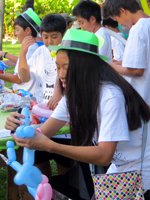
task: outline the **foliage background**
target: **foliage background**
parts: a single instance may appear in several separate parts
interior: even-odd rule
[[[50,13],[63,13],[65,12],[71,14],[71,11],[74,6],[80,1],[78,0],[35,0],[34,3],[34,9],[37,14],[42,18],[47,14]],[[12,38],[14,33],[14,26],[13,28],[14,20],[18,14],[22,12],[22,9],[26,2],[26,0],[5,0],[5,5],[4,24],[4,36]]]
[[[34,3],[34,9],[37,14],[42,18],[47,14],[52,13],[66,13],[71,14],[71,12],[73,8],[80,0],[35,0]],[[14,28],[13,23],[14,25],[14,20],[17,16],[18,14],[22,12],[22,9],[26,2],[26,0],[5,0],[5,7],[4,18],[4,22],[3,35],[8,38],[13,38],[14,36]],[[98,3],[102,0],[93,0],[96,1]]]

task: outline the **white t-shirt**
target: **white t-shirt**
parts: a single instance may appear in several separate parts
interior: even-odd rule
[[[135,77],[131,76],[124,76],[127,81],[134,87],[150,106],[150,94],[149,90],[150,86],[150,40],[150,18],[141,18],[130,30],[124,53],[122,65],[125,67],[131,68],[144,69],[144,75]]]
[[[122,42],[115,38],[116,37],[111,36],[111,40],[113,53],[113,59],[115,59],[117,61],[122,61],[123,57],[123,53],[124,53],[125,46]],[[116,33],[121,36],[122,38],[123,36],[124,35],[120,32]]]
[[[57,73],[56,69],[55,58],[52,58],[51,54],[48,48],[44,45],[43,45],[36,50],[32,56],[28,61],[28,66],[30,67],[30,71],[35,77],[35,81],[36,79],[34,86],[34,94],[33,94],[36,98],[39,104],[43,102],[47,103],[50,97],[52,97],[54,89],[54,85],[56,80]]]
[[[30,81],[29,81],[25,83],[17,84],[13,84],[12,89],[13,87],[13,90],[23,89],[32,93],[33,95],[34,91],[33,87],[35,80],[35,78],[33,74],[31,74]],[[31,57],[34,52],[39,46],[37,43],[35,43],[29,47],[27,52],[26,57],[27,60]],[[15,75],[18,74],[19,59],[18,58],[15,68],[14,73]]]
[[[99,36],[102,37],[104,39],[104,43],[102,47],[103,48],[99,48],[99,54],[105,56],[109,58],[110,62],[112,61],[112,52],[111,39],[109,34],[106,29],[107,28],[102,27],[96,32],[95,33],[95,34],[98,38]]]
[[[121,172],[135,170],[140,170],[141,162],[141,151],[142,139],[143,127],[131,132],[128,130],[128,126],[127,121],[125,109],[125,100],[121,90],[117,87],[113,85],[109,84],[103,84],[100,99],[100,104],[98,112],[99,120],[99,136],[97,139],[96,137],[93,139],[98,141],[96,142],[107,141],[116,141],[118,142],[117,146],[116,151],[113,157],[112,163],[108,170],[108,173]],[[150,189],[150,134],[148,134],[146,147],[143,165],[143,188],[146,190]],[[67,110],[65,97],[63,97],[54,111],[51,116],[53,118],[68,122],[69,120],[69,116]],[[149,131],[150,125],[149,122],[148,127]]]

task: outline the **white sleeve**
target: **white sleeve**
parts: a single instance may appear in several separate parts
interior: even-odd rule
[[[147,46],[146,41],[147,39],[145,38],[146,36],[142,34],[141,29],[140,31],[136,31],[136,34],[134,31],[130,31],[129,37],[127,41],[123,57],[123,61],[122,63],[123,67],[134,68],[146,68],[147,64]]]
[[[109,58],[110,62],[112,61],[112,50],[111,39],[109,34],[105,28],[100,28],[102,29],[101,32],[101,36],[104,40],[104,43],[102,47],[100,48],[99,49],[99,54],[105,56]],[[98,34],[97,37],[99,37]]]
[[[116,95],[118,96],[113,96],[111,99],[110,97],[104,100],[106,101],[103,101],[103,99],[100,108],[100,112],[101,118],[99,134],[98,142],[105,141],[125,141],[129,140],[129,132],[128,127],[126,114],[125,109],[125,104],[123,95]]]
[[[62,121],[69,122],[69,115],[66,103],[66,99],[67,98],[63,97],[62,98],[59,102],[57,106],[51,116],[51,117]]]
[[[30,58],[30,59],[27,60],[28,67],[30,68],[30,72],[35,73],[37,73],[38,60],[39,56],[39,49],[37,49],[32,55]]]

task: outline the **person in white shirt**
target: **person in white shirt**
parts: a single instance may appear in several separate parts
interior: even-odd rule
[[[49,119],[41,127],[37,129],[35,137],[31,139],[22,139],[14,137],[15,140],[18,145],[34,149],[56,154],[81,162],[89,163],[106,166],[110,164],[108,171],[108,173],[119,172],[124,172],[134,170],[139,170],[141,165],[141,155],[143,127],[143,122],[147,122],[148,128],[147,139],[143,163],[142,173],[143,189],[146,190],[150,190],[150,134],[149,130],[150,126],[150,108],[132,86],[121,76],[106,62],[104,61],[106,58],[98,54],[98,47],[99,41],[95,34],[87,31],[71,29],[66,32],[63,38],[62,42],[60,46],[50,46],[49,49],[57,50],[56,63],[59,78],[65,89],[65,96],[60,100],[58,105]],[[55,142],[50,138],[67,122],[69,122],[71,135],[71,145],[66,145]],[[20,120],[13,117],[17,116],[20,118],[24,117],[17,113],[13,113],[7,120],[5,128],[12,130],[18,126],[15,124],[21,124]],[[92,143],[96,144],[94,147]]]
[[[117,22],[110,18],[106,19],[103,19],[103,26],[108,29],[114,32],[111,32],[115,34],[116,34],[116,38],[115,35],[111,35],[112,53],[113,51],[113,61],[122,61],[124,51],[125,47],[124,40],[125,42],[125,39],[123,35],[124,34],[120,32],[118,26],[118,22]],[[118,39],[117,37],[118,35]]]
[[[39,32],[39,26],[40,28],[41,21],[37,14],[30,8],[23,13],[22,13],[16,18],[14,23],[15,29],[15,35],[18,39],[22,46],[24,39],[28,40],[28,44],[29,48],[26,57],[27,55],[27,60],[39,46],[39,45],[36,41],[36,37],[38,36]],[[18,69],[19,57],[17,60],[16,66],[15,64],[14,74],[7,73],[1,74],[0,75],[0,79],[4,80],[5,81],[13,83],[11,87],[15,90],[22,89],[32,92],[32,84],[34,81],[34,77],[32,77],[31,81],[27,83],[24,83],[20,78],[18,73]],[[13,57],[8,53],[3,51],[5,59],[6,57],[8,58]]]
[[[95,33],[97,37],[103,38],[104,39],[104,43],[102,47],[99,48],[99,54],[108,57],[112,62],[112,51],[111,40],[110,36],[107,31],[101,24],[101,9],[98,3],[92,1],[84,0],[86,1],[81,1],[73,8],[72,12],[73,16],[75,16],[78,22],[81,29]]]
[[[109,34],[106,29],[106,28],[101,25],[101,9],[98,3],[91,1],[86,0],[80,2],[73,8],[72,12],[73,16],[75,16],[78,23],[81,29],[91,32],[95,33],[95,34],[101,41],[102,37],[104,42],[99,46],[99,54],[107,57],[108,58],[109,58],[108,62],[111,62],[112,60],[112,52],[111,39]],[[60,88],[60,83],[58,79],[55,84],[56,86],[54,90],[54,94],[48,103],[48,105],[51,110],[55,109],[58,103],[62,96]]]
[[[109,0],[105,3],[104,8],[104,12],[115,20],[120,24],[121,24],[129,29],[130,29],[122,61],[122,64],[120,65],[113,64],[112,67],[123,76],[139,93],[150,106],[150,95],[149,91],[150,79],[150,61],[149,57],[150,53],[150,18],[145,14],[136,0],[127,1],[125,0]]]
[[[44,45],[38,48],[30,58],[31,59],[27,59],[26,57],[28,49],[28,40],[24,41],[24,42],[21,49],[20,56],[20,60],[19,64],[18,71],[20,78],[23,82],[26,82],[31,81],[33,75],[35,77],[35,81],[33,87],[33,94],[36,99],[38,103],[48,103],[49,100],[53,94],[54,86],[56,79],[57,74],[55,60],[56,53],[51,51],[50,53],[47,47],[50,45],[56,45],[60,44],[64,33],[65,33],[66,29],[66,22],[64,18],[59,14],[47,14],[43,19],[40,28],[41,36],[44,43]]]

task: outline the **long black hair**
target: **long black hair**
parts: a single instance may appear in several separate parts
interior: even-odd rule
[[[67,52],[69,59],[69,66],[67,74],[66,86],[66,90],[67,104],[70,116],[70,123],[72,138],[72,144],[77,145],[91,145],[92,139],[95,131],[99,132],[98,131],[98,126],[97,111],[99,106],[100,94],[103,83],[108,82],[116,85],[121,88],[125,99],[125,106],[128,124],[129,130],[135,130],[141,126],[142,120],[146,122],[150,119],[150,111],[149,107],[142,98],[128,82],[115,71],[112,67],[97,56],[90,54],[72,50]]]

